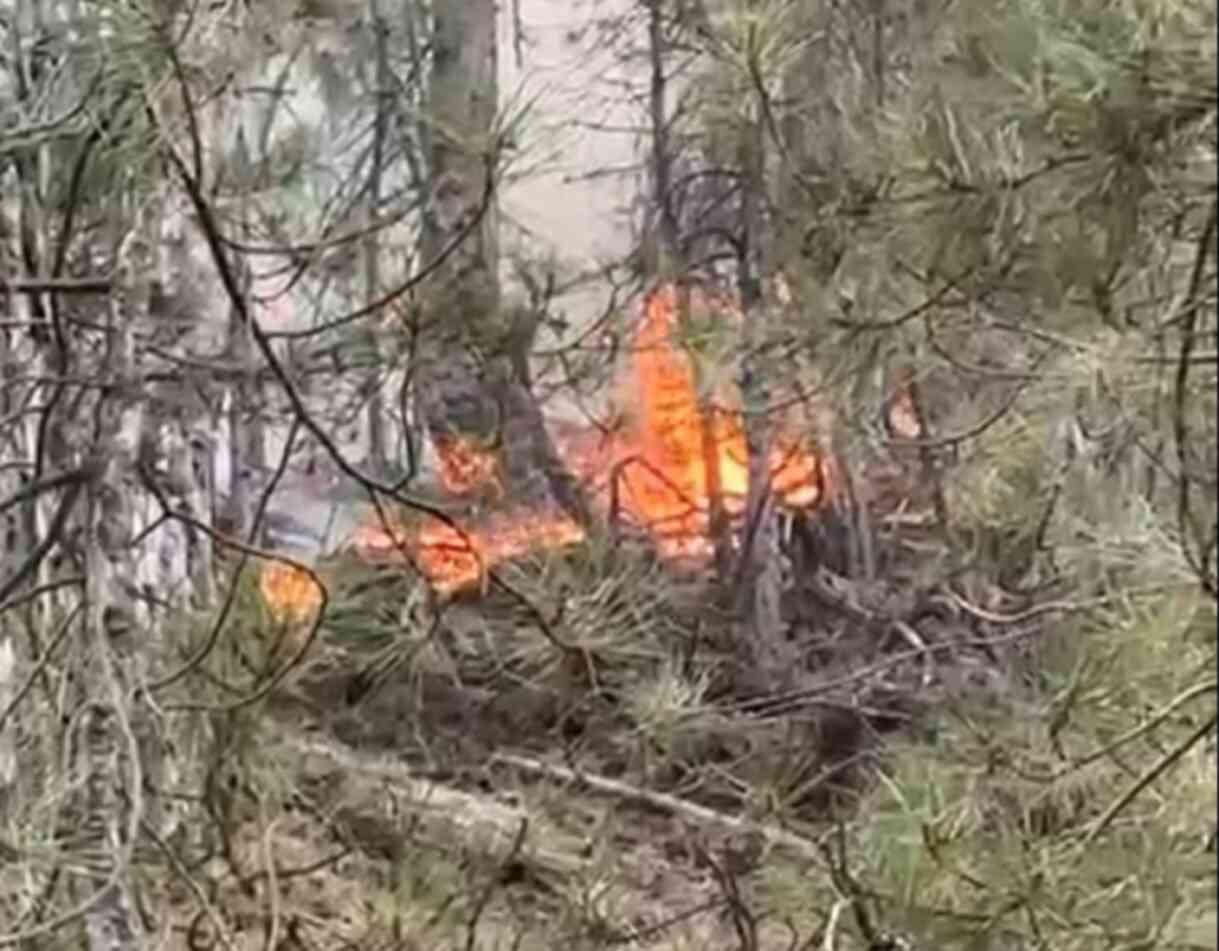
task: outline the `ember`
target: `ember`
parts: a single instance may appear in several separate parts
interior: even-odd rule
[[[490,487],[497,494],[502,493],[502,487],[499,483],[495,453],[476,446],[472,441],[454,437],[435,442],[439,464],[440,481],[446,490],[456,495],[464,495],[481,488]]]

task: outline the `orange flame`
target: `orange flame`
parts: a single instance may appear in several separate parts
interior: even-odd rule
[[[670,557],[705,556],[711,548],[708,532],[710,500],[717,487],[728,514],[740,515],[749,489],[748,455],[742,416],[726,399],[706,408],[699,399],[694,365],[674,338],[679,331],[680,304],[677,289],[667,285],[649,294],[635,339],[634,359],[626,374],[636,403],[629,425],[613,437],[614,469],[621,471],[621,502],[624,508],[652,534],[663,555]],[[797,440],[780,431],[773,441],[769,463],[772,489],[785,506],[808,509],[820,503],[825,472],[819,455],[802,450]],[[710,308],[727,319],[740,319],[740,313],[730,302],[703,294],[691,294],[690,307]],[[709,457],[716,471],[709,471]]]
[[[486,570],[498,563],[525,555],[531,551],[549,550],[577,543],[584,538],[583,528],[566,516],[539,517],[531,515],[495,519],[471,532],[462,533],[443,523],[430,523],[418,535],[415,543],[417,559],[421,570],[442,594],[480,583]]]
[[[322,592],[318,585],[308,573],[292,565],[273,560],[265,563],[259,575],[259,591],[273,618],[280,623],[307,623],[321,606]]]
[[[532,512],[528,517],[506,515],[492,519],[466,532],[435,519],[429,519],[421,528],[411,531],[401,527],[369,524],[361,527],[353,538],[353,548],[366,562],[399,563],[405,554],[412,557],[421,572],[438,592],[446,594],[481,583],[487,569],[503,561],[520,557],[532,551],[553,549],[576,543],[584,539],[584,530],[567,516],[555,515],[543,518]]]
[[[487,485],[497,494],[502,493],[502,486],[499,481],[497,460],[494,453],[478,446],[471,440],[455,437],[447,437],[434,441],[438,456],[440,481],[446,490],[457,495],[468,494]]]
[[[694,364],[678,342],[680,306],[676,289],[670,285],[656,289],[645,301],[630,360],[620,376],[632,404],[624,427],[607,435],[562,423],[555,427],[557,446],[567,466],[606,510],[613,495],[627,514],[650,534],[663,557],[703,559],[710,555],[709,512],[712,493],[718,488],[728,514],[740,515],[749,489],[748,456],[741,414],[729,398],[707,408],[699,398]],[[527,553],[577,543],[585,537],[582,527],[567,516],[536,511],[497,513],[462,532],[433,518],[416,528],[382,524],[379,519],[361,526],[350,542],[363,561],[398,564],[408,554],[436,591],[450,593],[477,584],[495,564]],[[824,486],[832,486],[830,461],[805,449],[778,425],[769,462],[772,489],[782,505],[808,509],[821,504]],[[488,485],[497,495],[502,493],[497,454],[458,438],[436,439],[440,479],[447,490],[459,496]],[[273,564],[263,582],[264,595],[280,603],[309,597],[299,578],[278,577]],[[727,300],[697,293],[691,303],[728,319],[741,319],[740,312]]]

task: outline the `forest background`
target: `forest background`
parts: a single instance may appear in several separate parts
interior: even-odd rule
[[[271,0],[261,3],[10,1],[0,3],[0,947],[57,948],[476,949],[1186,949],[1215,947],[1216,503],[1216,13],[1204,0],[516,0]]]

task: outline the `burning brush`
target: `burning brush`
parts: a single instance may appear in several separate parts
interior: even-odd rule
[[[713,494],[718,492],[728,515],[740,516],[749,490],[748,458],[742,416],[730,387],[723,387],[715,406],[699,395],[696,366],[682,342],[681,302],[677,288],[667,284],[648,295],[620,381],[630,398],[624,425],[610,434],[565,424],[555,426],[556,444],[565,466],[582,482],[603,515],[624,516],[651,538],[663,558],[702,561],[711,554],[709,515]],[[438,592],[448,594],[480,584],[491,566],[533,552],[577,544],[585,538],[584,529],[564,513],[502,510],[459,528],[432,518],[414,526],[388,525],[375,518],[359,526],[348,542],[361,559],[375,564],[412,562]],[[829,467],[821,455],[804,449],[796,437],[779,426],[773,442],[769,469],[774,493],[783,506],[807,510],[819,506],[825,496]],[[441,484],[456,497],[478,492],[491,500],[502,499],[497,454],[455,438],[436,443]],[[740,311],[729,301],[703,292],[690,292],[689,306],[718,321],[740,321]],[[278,576],[284,569],[268,566],[276,575],[262,584],[264,597],[292,602],[309,599],[308,585]]]

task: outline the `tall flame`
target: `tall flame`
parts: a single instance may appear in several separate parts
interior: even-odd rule
[[[709,551],[708,518],[713,491],[719,490],[726,512],[739,515],[749,488],[748,452],[741,413],[723,400],[700,402],[694,365],[675,339],[680,331],[681,302],[676,288],[667,284],[648,296],[635,340],[633,364],[627,372],[637,404],[631,423],[619,438],[617,456],[623,464],[623,506],[652,532],[663,555],[678,556]],[[802,451],[797,441],[780,432],[772,442],[769,467],[772,490],[786,506],[806,508],[820,502],[823,473],[818,455]],[[691,305],[712,308],[725,319],[740,319],[739,311],[728,302],[705,295],[691,296]]]

